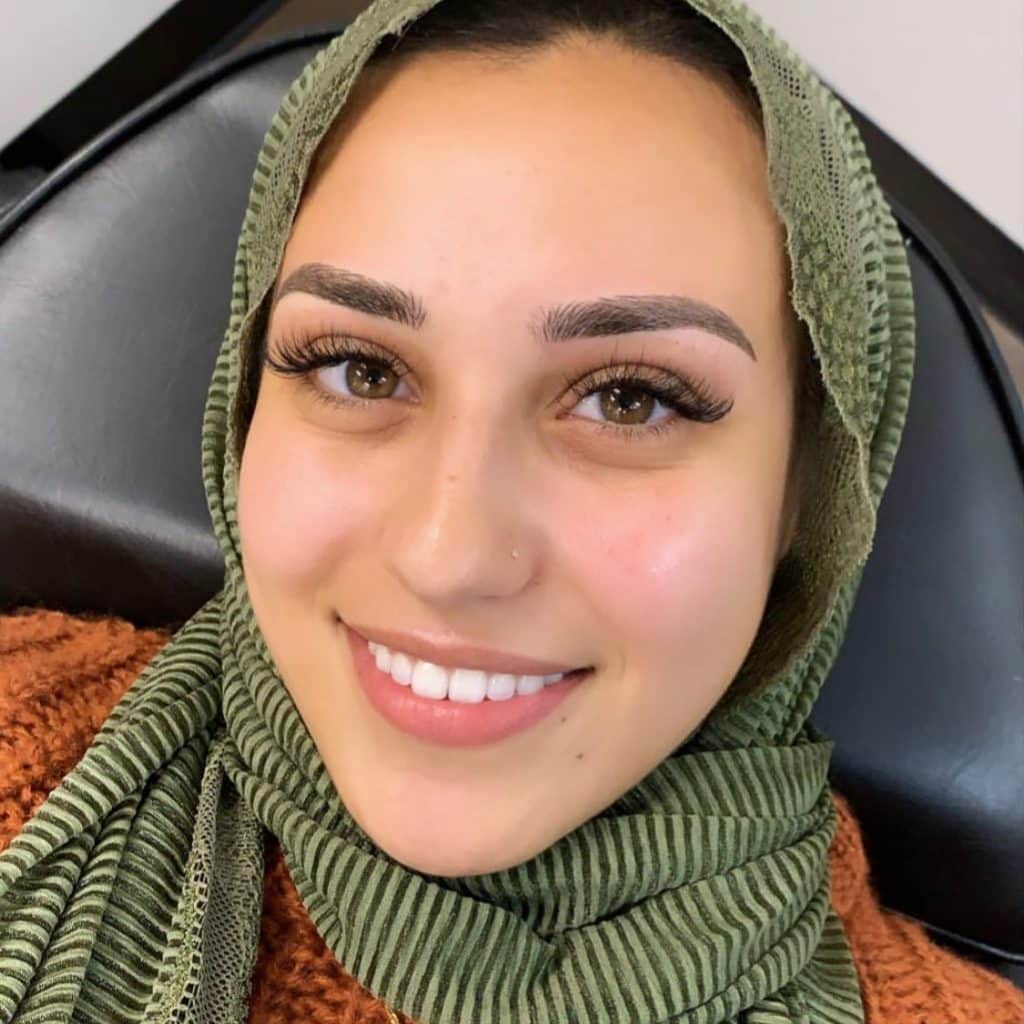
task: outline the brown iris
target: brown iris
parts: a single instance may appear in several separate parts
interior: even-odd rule
[[[392,394],[398,381],[398,375],[387,367],[367,361],[347,359],[346,384],[354,395],[364,398],[387,398]]]
[[[614,385],[602,389],[600,403],[602,413],[612,421],[627,424],[645,424],[652,411],[657,398],[642,389]],[[626,418],[619,418],[623,412]]]

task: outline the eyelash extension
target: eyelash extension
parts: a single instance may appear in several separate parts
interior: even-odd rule
[[[279,353],[276,357],[267,352],[264,357],[264,364],[283,376],[307,378],[318,369],[339,364],[349,360],[359,360],[384,365],[400,379],[408,373],[408,369],[387,351],[350,336],[326,334],[315,338],[307,343],[300,338],[292,336],[285,337],[278,344]],[[344,403],[374,401],[345,398]],[[336,400],[325,396],[329,402]]]
[[[661,367],[635,362],[621,363],[611,356],[592,373],[576,382],[566,379],[565,383],[580,401],[595,392],[614,386],[629,390],[645,391],[664,406],[677,414],[678,418],[663,420],[647,425],[626,425],[610,423],[597,423],[598,428],[607,428],[619,433],[658,435],[679,426],[686,421],[708,424],[715,422],[727,415],[733,405],[732,399],[717,399],[710,385],[704,378],[679,374]]]
[[[611,357],[591,373],[576,381],[566,378],[565,384],[579,400],[613,386],[646,392],[678,416],[650,424],[629,425],[591,421],[599,429],[627,438],[650,438],[670,431],[687,421],[708,424],[723,418],[732,409],[733,401],[716,398],[708,382],[700,377],[678,374],[663,368],[635,362],[620,363]],[[312,375],[319,369],[340,364],[350,359],[386,366],[400,380],[409,372],[405,365],[384,349],[350,336],[325,334],[307,342],[295,337],[286,337],[279,342],[277,355],[265,354],[264,363],[278,374],[297,378],[315,397],[330,407],[372,404],[376,400],[332,396],[313,382]]]

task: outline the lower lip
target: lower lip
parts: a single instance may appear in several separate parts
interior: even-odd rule
[[[475,704],[421,697],[380,670],[365,638],[341,622],[347,636],[359,680],[371,703],[380,714],[398,729],[417,738],[442,745],[458,747],[475,746],[496,742],[530,727],[548,716],[592,673],[590,669],[574,671],[556,683],[546,685],[535,694],[517,695],[503,701],[486,700]]]

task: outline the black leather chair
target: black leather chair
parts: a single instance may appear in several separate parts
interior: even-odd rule
[[[282,40],[197,70],[113,127],[45,180],[0,219],[0,610],[29,605],[118,614],[140,625],[178,625],[219,588],[223,565],[210,527],[200,475],[200,427],[207,385],[226,321],[233,254],[257,150],[274,111],[294,76],[330,35],[322,33]],[[937,938],[1024,985],[1024,415],[1000,357],[962,278],[933,240],[893,200],[908,247],[918,308],[919,353],[908,423],[847,641],[814,718],[836,741],[833,777],[862,820],[872,869],[884,903],[925,923]]]

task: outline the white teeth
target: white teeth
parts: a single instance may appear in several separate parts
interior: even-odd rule
[[[459,668],[451,672],[448,685],[448,698],[453,701],[468,703],[478,703],[484,701],[487,691],[487,673],[480,670],[471,670]]]
[[[390,674],[395,681],[402,685],[410,686],[412,678],[414,665],[413,660],[406,655],[399,652],[392,654],[390,670]]]
[[[389,649],[378,645],[375,650],[371,648],[372,653],[374,654],[377,667],[383,672],[388,673],[390,672],[393,655]]]
[[[457,668],[450,670],[432,663],[415,659],[401,652],[392,651],[383,644],[368,641],[368,646],[380,671],[390,675],[400,685],[411,686],[412,691],[422,697],[468,703],[479,703],[485,700],[507,700],[518,694],[525,695],[537,693],[546,685],[562,679],[565,673],[545,675],[517,675],[505,673],[490,674],[481,670]]]
[[[496,674],[488,677],[487,686],[487,700],[507,700],[515,695],[518,676],[510,674]]]
[[[535,693],[542,689],[545,684],[545,677],[537,675],[523,675],[519,677],[517,684],[516,692],[521,695],[527,695]]]
[[[448,686],[448,673],[444,668],[425,661],[417,661],[414,668],[411,683],[412,691],[422,697],[437,699],[443,699],[447,696]]]

